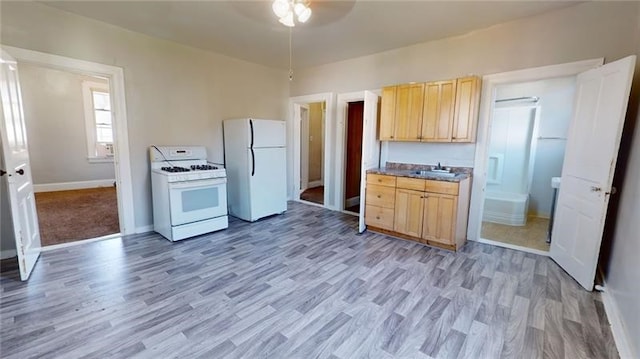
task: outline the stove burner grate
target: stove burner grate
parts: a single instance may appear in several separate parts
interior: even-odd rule
[[[168,172],[174,173],[177,172],[189,172],[190,170],[190,169],[182,167],[176,166],[172,166],[174,167],[161,167],[161,170]]]

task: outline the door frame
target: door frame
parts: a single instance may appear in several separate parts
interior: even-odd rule
[[[336,108],[336,158],[335,173],[337,174],[336,181],[336,187],[335,198],[336,210],[351,214],[353,213],[345,211],[344,202],[346,179],[346,173],[345,169],[346,159],[346,132],[347,134],[348,106],[349,102],[365,101],[365,91],[358,91],[356,92],[341,93],[337,95]],[[375,90],[367,90],[381,97],[381,89]],[[363,123],[363,133],[365,131]]]
[[[300,105],[301,140],[301,159],[304,157],[308,158],[309,152],[309,141],[302,140],[309,137],[309,106],[305,104],[306,105]],[[300,165],[301,179],[300,192],[302,192],[308,188],[309,184],[309,166],[307,161],[303,161],[301,160]],[[306,117],[304,116],[306,113]]]
[[[78,74],[108,77],[113,104],[113,119],[115,150],[114,161],[119,222],[121,235],[135,234],[135,217],[133,201],[132,176],[131,171],[125,90],[123,68],[46,53],[3,45],[4,49],[20,63],[21,62]]]
[[[541,80],[560,77],[576,76],[580,73],[590,69],[604,65],[604,58],[596,58],[587,60],[546,66],[486,75],[482,79],[482,87],[474,163],[469,218],[467,233],[467,238],[471,240],[543,255],[548,255],[548,252],[534,250],[524,247],[510,245],[506,246],[500,242],[484,239],[480,237],[481,230],[486,181],[488,146],[489,133],[493,110],[493,104],[496,94],[496,88],[501,85]]]
[[[324,194],[323,207],[330,209],[335,209],[335,205],[330,200],[334,185],[331,180],[331,149],[334,139],[332,135],[334,126],[333,113],[335,96],[332,92],[293,97],[289,99],[289,115],[287,119],[287,124],[288,128],[287,135],[288,151],[289,167],[288,171],[290,180],[287,192],[289,199],[296,201],[300,201],[300,178],[301,158],[300,151],[301,147],[300,128],[301,113],[300,108],[310,103],[325,102],[325,107],[323,152],[324,160],[323,168],[324,186]]]

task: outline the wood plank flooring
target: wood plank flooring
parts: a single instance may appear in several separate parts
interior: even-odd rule
[[[0,355],[4,358],[386,358],[612,358],[618,357],[599,294],[586,292],[548,258],[471,242],[459,254],[369,232],[356,235],[356,217],[298,203],[290,203],[287,213],[250,224],[233,219],[229,229],[172,244],[155,233],[103,241],[43,253],[28,284],[20,282],[14,265],[3,268],[0,284]]]

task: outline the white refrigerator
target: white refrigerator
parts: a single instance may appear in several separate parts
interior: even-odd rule
[[[284,121],[267,120],[246,118],[242,119],[224,120],[223,125],[225,156],[225,166],[227,173],[227,186],[229,215],[252,222],[264,217],[285,212],[287,207],[286,188],[286,133]]]

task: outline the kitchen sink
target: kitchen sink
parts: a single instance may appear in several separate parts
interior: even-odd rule
[[[425,176],[435,176],[446,177],[450,178],[456,176],[456,173],[449,172],[443,171],[423,170],[419,171],[414,171],[413,174],[415,174]]]

